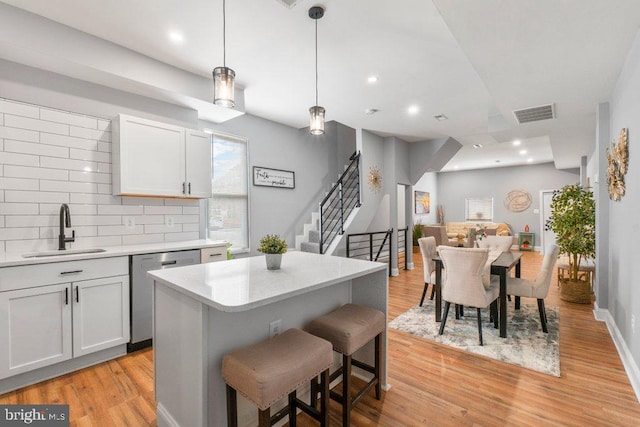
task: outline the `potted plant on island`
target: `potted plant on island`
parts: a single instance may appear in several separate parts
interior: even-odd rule
[[[268,270],[275,270],[280,269],[282,254],[287,252],[287,245],[285,240],[280,238],[280,236],[276,234],[273,235],[267,234],[259,242],[258,251],[265,254],[266,261]]]
[[[568,185],[559,190],[554,192],[551,204],[551,216],[545,225],[556,234],[556,243],[559,247],[560,252],[568,256],[568,273],[566,277],[559,278],[560,288],[560,298],[569,302],[591,303],[591,293],[590,282],[584,277],[580,278],[579,269],[582,259],[595,258],[595,203],[592,192],[578,185]]]

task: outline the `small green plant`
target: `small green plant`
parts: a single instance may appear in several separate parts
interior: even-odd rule
[[[423,236],[423,227],[425,227],[421,224],[414,224],[412,231],[413,245],[414,246],[418,246],[418,239],[422,238]]]
[[[259,244],[258,251],[267,254],[282,254],[287,252],[287,245],[285,240],[280,238],[280,236],[275,234],[273,235],[267,234],[260,240]]]
[[[231,251],[230,249],[233,243],[227,242],[227,260],[229,260],[233,259],[233,254],[232,256]]]

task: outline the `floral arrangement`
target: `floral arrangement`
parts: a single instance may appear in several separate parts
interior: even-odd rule
[[[488,236],[487,230],[486,226],[480,224],[476,224],[476,227],[474,232],[473,233],[475,237],[476,240],[482,240],[483,238]]]
[[[276,234],[273,235],[267,234],[259,241],[259,247],[256,249],[260,252],[267,254],[282,254],[287,252],[287,245],[285,240],[280,238],[280,236]]]

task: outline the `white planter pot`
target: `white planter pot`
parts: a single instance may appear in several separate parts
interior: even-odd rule
[[[275,270],[280,269],[282,257],[282,254],[265,254],[266,262],[268,271],[269,270]]]

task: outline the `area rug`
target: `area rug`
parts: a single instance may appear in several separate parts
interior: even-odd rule
[[[434,321],[434,301],[428,301],[424,307],[416,306],[403,313],[389,323],[389,327],[404,332],[432,341],[472,353],[495,359],[553,376],[560,377],[559,349],[559,319],[557,307],[547,307],[548,333],[542,333],[537,305],[522,304],[520,310],[515,310],[513,302],[508,303],[508,318],[507,338],[499,338],[499,329],[494,329],[489,319],[489,309],[482,310],[484,347],[479,345],[476,309],[466,308],[464,317],[456,320],[453,304],[451,307],[443,335],[438,335],[440,324]]]

